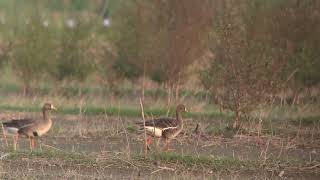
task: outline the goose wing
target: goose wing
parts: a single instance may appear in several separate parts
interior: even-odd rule
[[[146,126],[158,128],[164,129],[171,128],[176,128],[178,125],[175,119],[171,118],[163,117],[165,118],[162,118],[152,119],[145,122],[145,125]],[[139,122],[137,123],[142,129],[143,127],[144,122],[143,124],[143,122]]]
[[[30,126],[33,124],[34,124],[34,120],[32,119],[14,119],[3,123],[3,126],[6,128],[15,128],[19,129]]]

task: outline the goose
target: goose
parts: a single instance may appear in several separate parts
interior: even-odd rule
[[[176,108],[176,118],[164,117],[155,119],[147,120],[144,126],[144,122],[139,122],[135,123],[139,126],[140,126],[140,130],[141,130],[145,129],[148,135],[147,142],[147,146],[150,150],[149,146],[152,142],[152,137],[160,138],[165,140],[165,151],[166,151],[170,150],[169,145],[170,141],[174,138],[182,131],[183,127],[183,120],[181,116],[181,112],[187,112],[186,106],[182,104],[178,104]]]
[[[28,118],[22,119],[15,119],[5,122],[3,122],[4,133],[10,134],[15,136],[14,139],[14,147],[16,147],[17,141],[20,136],[24,137],[29,138],[30,142],[30,148],[33,149],[35,148],[35,138],[43,135],[47,133],[50,129],[52,125],[52,120],[51,120],[49,111],[52,110],[58,110],[50,103],[45,103],[42,108],[43,118],[41,119],[32,119]]]

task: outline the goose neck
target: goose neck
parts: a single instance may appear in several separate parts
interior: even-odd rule
[[[179,125],[182,125],[182,120],[180,112],[177,110],[176,111],[176,119]]]
[[[42,110],[43,114],[43,119],[46,121],[50,119],[49,116],[50,116],[48,110],[44,109]]]

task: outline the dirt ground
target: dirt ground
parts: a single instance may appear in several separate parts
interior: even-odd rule
[[[1,155],[0,166],[0,179],[106,179],[238,179],[320,179],[320,132],[316,129],[312,131],[310,127],[300,127],[295,134],[283,132],[274,135],[265,133],[259,136],[254,133],[235,132],[230,136],[221,130],[221,134],[208,134],[209,123],[221,121],[216,119],[204,119],[200,120],[186,119],[184,131],[171,144],[175,154],[183,156],[214,158],[222,161],[226,158],[238,162],[244,162],[243,167],[228,168],[223,165],[212,167],[214,166],[199,163],[194,165],[184,165],[190,163],[186,160],[176,161],[151,158],[143,159],[143,135],[132,125],[140,118],[126,118],[98,116],[55,115],[53,128],[45,136],[38,140],[38,146],[34,154],[30,154],[28,139],[20,139],[18,150],[14,152],[11,147],[7,147],[2,134],[0,150]],[[195,125],[200,122],[204,130],[198,134],[193,132]],[[162,142],[159,147],[153,146],[150,155],[162,152]],[[13,117],[12,113],[8,112],[1,115],[0,119],[4,120]],[[38,116],[34,113],[26,113],[21,116]],[[82,154],[75,158],[73,154]],[[290,126],[291,130],[298,127]],[[8,136],[9,143],[13,140]]]

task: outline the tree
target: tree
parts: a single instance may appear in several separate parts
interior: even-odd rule
[[[118,34],[114,40],[115,45],[119,52],[119,59],[135,71],[136,76],[147,76],[159,82],[168,84],[170,90],[175,84],[178,88],[181,81],[185,75],[185,71],[188,66],[200,58],[205,49],[205,42],[209,28],[211,24],[211,20],[213,13],[213,5],[211,0],[205,0],[200,3],[192,0],[181,1],[177,0],[153,1],[137,0],[124,3],[123,7],[113,14],[119,15],[114,20],[113,28]],[[142,90],[144,86],[142,82]]]
[[[215,19],[215,24],[210,36],[211,47],[210,49],[213,55],[209,60],[201,73],[202,84],[207,88],[216,99],[213,99],[222,106],[229,109],[235,113],[235,120],[232,126],[234,128],[239,128],[241,125],[240,119],[245,114],[262,103],[267,102],[271,95],[278,91],[281,82],[280,75],[286,63],[286,59],[278,58],[279,52],[268,45],[264,38],[260,39],[259,37],[269,35],[256,31],[259,27],[255,22],[258,15],[250,16],[250,4],[246,1],[230,1],[219,1],[220,9]],[[241,6],[238,3],[245,6]]]
[[[285,80],[288,77],[292,77],[288,82],[284,90],[290,89],[294,91],[293,103],[297,102],[296,99],[303,90],[315,87],[320,84],[320,74],[319,70],[320,66],[320,39],[319,35],[320,29],[320,14],[319,16],[320,5],[320,1],[295,1],[285,0],[277,6],[275,6],[271,9],[266,11],[266,15],[268,19],[265,24],[266,29],[265,30],[270,33],[271,44],[275,47],[279,48],[285,56],[283,58],[288,59],[288,64],[283,72],[282,76]]]
[[[256,40],[264,43],[265,46],[272,50],[272,54],[270,58],[280,60],[287,63],[278,77],[284,81],[282,88],[284,93],[289,90],[293,90],[293,99],[292,103],[295,103],[300,92],[307,88],[308,89],[319,85],[320,79],[320,74],[318,70],[320,67],[319,51],[320,43],[320,39],[318,35],[320,31],[320,17],[319,13],[320,5],[319,1],[295,1],[289,0],[273,1],[254,0],[256,1],[244,1],[248,4],[251,14],[248,23],[252,27],[249,29],[250,34],[254,34]]]

